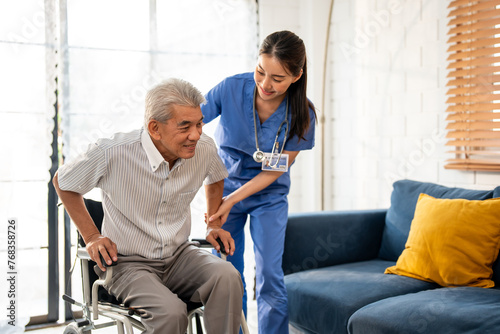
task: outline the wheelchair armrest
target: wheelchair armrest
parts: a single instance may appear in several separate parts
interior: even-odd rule
[[[111,280],[113,273],[113,268],[111,268],[117,264],[115,261],[112,265],[108,265],[104,260],[101,254],[101,261],[106,268],[107,268],[104,279],[98,279],[92,284],[91,293],[93,320],[98,320],[98,292],[99,286],[103,286],[109,284]],[[82,260],[88,261],[92,261],[92,260],[86,249],[82,247],[77,249],[77,257]]]
[[[78,248],[77,251],[77,257],[80,259],[91,261],[92,261],[91,257],[90,256],[85,248]],[[115,261],[113,261],[111,265],[108,265],[104,260],[104,259],[100,253],[101,264],[102,263],[104,267],[111,267],[116,265],[118,263]]]
[[[116,266],[117,262],[113,261],[112,265],[108,265],[104,259],[101,254],[101,262],[107,269],[104,276],[104,279],[100,279],[96,280],[92,286],[92,308],[93,320],[99,319],[99,309],[98,311],[99,300],[98,296],[99,286],[103,286],[109,284],[113,275],[113,267]],[[85,248],[81,247],[77,249],[76,256],[80,259],[88,261],[92,261],[89,254]]]
[[[196,238],[191,240],[197,246],[201,248],[211,248],[213,247],[211,243],[210,243],[205,239],[198,239]]]
[[[197,244],[198,247],[203,248],[213,248],[213,245],[205,239],[192,239],[191,241],[196,244]],[[227,255],[226,250],[225,252],[225,247],[220,238],[215,239],[218,243],[220,248],[220,252],[225,255]]]
[[[107,265],[103,260],[101,255],[101,260],[107,269],[106,270],[104,279],[99,279],[95,280],[92,286],[92,300],[93,320],[97,320],[98,318],[98,292],[99,286],[103,286],[108,285],[111,281],[113,273],[113,268],[116,264],[116,262],[115,262],[111,265]]]
[[[86,249],[84,248],[79,247],[77,250],[77,257],[80,259],[91,261],[93,261],[92,260]]]

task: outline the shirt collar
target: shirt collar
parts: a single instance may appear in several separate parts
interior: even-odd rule
[[[145,151],[149,161],[152,171],[155,172],[163,162],[167,163],[158,150],[155,146],[147,130],[143,128],[143,130],[141,136],[141,143]]]

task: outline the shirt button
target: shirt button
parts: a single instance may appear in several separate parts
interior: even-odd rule
[[[163,223],[161,221],[157,223],[160,225]]]

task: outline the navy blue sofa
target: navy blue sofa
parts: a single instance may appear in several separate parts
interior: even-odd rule
[[[403,180],[394,183],[390,208],[386,210],[339,211],[291,214],[287,226],[283,267],[288,295],[290,324],[304,333],[396,334],[427,333],[451,334],[464,333],[500,333],[500,259],[493,266],[494,288],[461,287],[445,288],[436,284],[398,275],[384,274],[385,269],[395,264],[405,245],[419,194],[424,193],[437,198],[460,198],[479,200],[500,196],[500,186],[490,191],[450,188],[431,183]]]

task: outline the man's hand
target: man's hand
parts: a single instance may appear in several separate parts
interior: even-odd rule
[[[117,247],[115,243],[108,238],[103,236],[100,234],[95,234],[86,239],[86,248],[91,258],[98,266],[103,272],[107,270],[106,269],[101,261],[99,253],[101,254],[105,262],[109,265],[117,261]]]
[[[217,227],[207,227],[206,240],[211,243],[216,250],[220,252],[220,247],[216,239],[219,237],[223,244],[224,244],[225,250],[228,255],[233,255],[235,250],[235,245],[234,241],[229,232],[226,231],[221,228]]]

